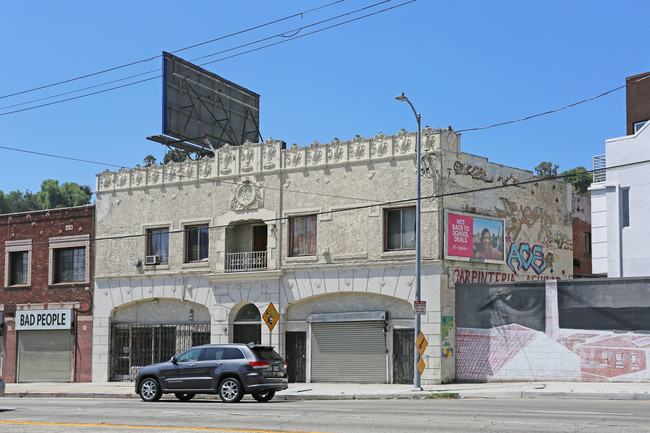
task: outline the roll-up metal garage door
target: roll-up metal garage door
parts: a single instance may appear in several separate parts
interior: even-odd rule
[[[53,381],[69,382],[72,378],[73,339],[70,330],[52,330],[42,331],[33,330],[29,331],[21,331],[19,337],[18,360],[18,382]]]
[[[385,383],[387,379],[386,342],[384,330],[385,323],[381,321],[352,321],[354,322],[311,323],[311,382],[318,382]]]

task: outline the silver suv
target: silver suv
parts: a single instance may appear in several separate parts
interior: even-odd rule
[[[244,394],[251,394],[257,401],[264,402],[271,400],[277,391],[287,389],[286,362],[271,346],[235,344],[210,344],[194,347],[165,362],[142,367],[135,378],[135,391],[145,401],[157,401],[164,393],[173,393],[180,401],[189,401],[197,394],[218,394],[224,402],[231,403],[240,401]]]

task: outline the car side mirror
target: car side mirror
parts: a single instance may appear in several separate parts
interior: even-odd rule
[[[172,359],[171,357],[170,362],[176,365],[178,362],[176,356],[172,356]]]

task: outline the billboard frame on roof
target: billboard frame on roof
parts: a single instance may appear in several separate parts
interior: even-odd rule
[[[253,142],[263,141],[259,131],[259,95],[247,89],[172,54],[163,51],[163,106],[162,133],[178,141],[170,140],[166,137],[152,137],[153,140],[168,145],[205,153],[208,149],[213,150],[228,144],[234,146],[241,145],[248,141]]]

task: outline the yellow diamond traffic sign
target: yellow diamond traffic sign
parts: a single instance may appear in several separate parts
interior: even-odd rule
[[[418,349],[420,355],[423,355],[428,343],[422,332],[421,332],[418,337],[415,344]]]
[[[269,306],[266,310],[262,316],[264,321],[267,325],[269,329],[271,332],[279,319],[279,314],[272,303],[271,302]]]
[[[418,363],[418,369],[421,375],[422,375],[426,366],[426,365],[422,357]]]

